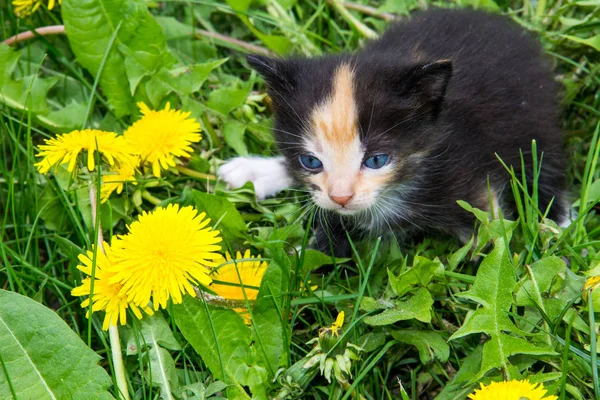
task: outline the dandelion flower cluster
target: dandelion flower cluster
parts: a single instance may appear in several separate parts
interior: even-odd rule
[[[520,400],[524,399],[531,400],[556,400],[558,396],[546,396],[546,391],[542,385],[538,383],[536,384],[532,383],[527,380],[510,380],[512,381],[498,382],[493,382],[486,386],[480,383],[480,389],[476,389],[474,393],[469,395],[468,398],[472,400]]]
[[[87,169],[92,172],[95,168],[95,151],[98,150],[102,157],[110,166],[130,163],[132,158],[131,152],[128,149],[124,138],[119,136],[115,133],[92,129],[76,130],[66,134],[59,135],[54,138],[45,140],[45,144],[39,146],[40,151],[37,156],[44,158],[35,165],[40,173],[46,173],[53,167],[63,164],[68,164],[67,168],[69,172],[73,172],[77,164],[79,154],[83,152],[87,152]]]
[[[262,259],[260,254],[253,258],[250,250],[246,250],[243,255],[238,251],[234,260],[228,252],[225,258],[221,257],[219,261],[219,266],[215,267],[211,273],[211,277],[213,281],[210,287],[216,294],[225,299],[242,301],[247,300],[251,301],[257,298],[259,288],[263,277],[269,264]],[[250,316],[245,308],[234,308],[235,311],[243,317],[245,324],[250,324],[251,320]]]
[[[76,267],[88,276],[83,280],[81,285],[73,289],[71,293],[74,296],[90,296],[92,280],[92,274],[94,279],[92,312],[103,310],[105,311],[105,317],[103,323],[103,329],[106,330],[111,326],[115,326],[119,321],[122,325],[126,325],[126,309],[130,308],[136,317],[142,319],[141,309],[152,316],[153,310],[148,307],[139,307],[131,303],[127,300],[127,296],[120,292],[122,288],[120,283],[111,283],[110,280],[114,274],[113,265],[110,260],[111,256],[111,249],[108,243],[104,243],[104,249],[106,254],[98,249],[96,253],[96,264],[94,273],[92,272],[93,266],[94,254],[93,250],[79,255],[79,259],[82,264]],[[85,308],[89,307],[90,303],[89,297],[82,302],[81,306]],[[87,316],[89,319],[89,311]]]
[[[116,263],[115,274],[111,279],[110,283],[120,283],[128,301],[139,306],[145,306],[152,300],[155,311],[160,307],[165,308],[169,298],[176,304],[181,303],[183,294],[195,294],[192,284],[198,283],[207,287],[212,281],[209,276],[210,268],[215,265],[214,261],[221,256],[217,253],[221,248],[218,244],[222,240],[217,230],[211,230],[205,213],[199,213],[192,207],[181,208],[177,205],[170,205],[165,208],[158,208],[152,213],[144,213],[128,227],[129,234],[116,237],[112,244],[114,259]]]
[[[600,275],[598,276],[589,277],[585,282],[583,290],[586,291],[589,289],[594,290],[598,287],[600,286]]]
[[[31,15],[39,9],[42,3],[42,0],[13,0],[12,4],[13,4],[15,16],[16,15],[21,18]],[[56,0],[48,0],[48,10],[52,10],[56,4]],[[58,0],[58,3],[61,4],[63,0]]]
[[[161,169],[167,169],[176,165],[176,158],[181,157],[189,158],[193,151],[191,144],[201,141],[200,125],[195,119],[189,118],[191,113],[172,110],[168,102],[163,110],[154,111],[141,101],[138,105],[143,117],[132,125],[124,134],[127,142],[141,158],[143,163],[151,166],[152,172],[155,177],[161,177]]]

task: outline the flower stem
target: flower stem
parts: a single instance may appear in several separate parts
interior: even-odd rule
[[[202,180],[208,180],[215,181],[218,179],[215,175],[203,173],[196,171],[186,167],[180,166],[178,165],[176,168],[178,171],[188,176]]]
[[[54,25],[52,26],[48,26],[37,28],[31,31],[22,32],[7,39],[1,43],[11,46],[10,45],[17,43],[35,38],[37,36],[42,36],[63,34],[65,33],[65,29],[64,25]]]
[[[113,361],[114,370],[117,382],[117,388],[119,392],[119,397],[125,400],[129,400],[130,398],[128,391],[127,383],[125,378],[124,365],[122,357],[122,352],[119,335],[118,328],[116,325],[110,325],[109,330],[110,344]]]
[[[154,205],[157,205],[161,203],[162,201],[162,200],[156,197],[151,194],[146,190],[143,190],[142,193],[142,197]]]

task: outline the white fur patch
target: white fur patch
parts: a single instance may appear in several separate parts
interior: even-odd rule
[[[289,175],[284,165],[285,160],[284,157],[263,158],[261,157],[238,157],[229,161],[218,169],[218,174],[219,178],[228,184],[230,188],[238,188],[242,186],[247,182],[253,182],[257,199],[261,200],[267,197],[273,196],[282,190],[288,188],[293,185],[293,180]]]

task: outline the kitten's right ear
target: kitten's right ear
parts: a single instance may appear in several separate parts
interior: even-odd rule
[[[256,55],[247,55],[246,59],[250,66],[258,72],[265,80],[269,86],[276,91],[291,92],[295,86],[295,81],[290,63],[288,61]]]

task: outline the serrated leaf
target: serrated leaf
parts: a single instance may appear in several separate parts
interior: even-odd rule
[[[220,230],[225,240],[230,241],[242,236],[241,234],[248,229],[242,217],[233,204],[223,197],[194,190],[192,193],[193,200],[198,210],[207,214],[211,219],[213,224],[218,223],[217,229]]]
[[[415,346],[419,352],[419,357],[422,364],[426,364],[432,361],[434,357],[443,362],[447,362],[449,355],[449,346],[440,333],[433,331],[407,329],[405,330],[395,330],[390,332],[393,338],[400,342]]]
[[[115,43],[109,51],[99,82],[103,92],[107,97],[117,116],[131,114],[136,110],[132,94],[142,79],[163,67],[174,63],[174,59],[167,50],[165,38],[161,28],[149,12],[145,0],[64,0],[61,8],[67,36],[79,63],[87,69],[93,76],[97,75],[106,52],[117,27],[121,24]]]
[[[399,321],[405,320],[416,319],[423,322],[431,322],[431,312],[433,301],[431,295],[427,289],[419,288],[410,299],[403,301],[398,300],[394,302],[394,307],[386,310],[379,314],[365,317],[363,321],[369,325],[376,326],[389,325]]]
[[[422,287],[426,287],[435,275],[439,275],[443,273],[444,267],[440,260],[438,259],[431,260],[425,257],[420,256],[416,256],[412,267],[400,275],[396,277],[388,269],[388,275],[390,284],[396,296],[402,296],[410,291],[413,287],[418,285]]]
[[[563,274],[566,268],[566,264],[561,258],[554,256],[550,256],[541,259],[533,264],[530,268],[531,274],[521,281],[517,287],[515,304],[522,306],[533,306],[536,304],[543,309],[544,305],[542,300],[543,294],[549,291],[553,280],[557,278],[559,274]]]
[[[515,273],[510,258],[510,252],[503,238],[494,239],[494,249],[485,257],[480,266],[474,283],[470,290],[456,295],[475,301],[482,306],[469,315],[461,327],[448,340],[452,340],[475,333],[484,333],[490,336],[490,340],[484,344],[482,361],[480,370],[474,380],[480,379],[490,370],[494,368],[502,368],[507,374],[510,366],[508,358],[516,354],[528,354],[532,355],[555,354],[551,349],[539,348],[523,339],[504,333],[509,332],[520,334],[519,330],[509,318],[508,313],[512,304],[512,294],[516,284]]]
[[[17,397],[21,399],[112,399],[107,389],[112,383],[106,371],[97,364],[101,357],[91,350],[85,344],[56,313],[31,299],[19,294],[0,289],[0,353],[6,373],[0,368],[0,398],[7,399],[12,398],[8,380],[16,392]]]
[[[251,88],[251,82],[247,82],[231,86],[222,87],[211,92],[206,103],[207,107],[223,115],[227,115],[232,111],[245,103],[246,99],[250,92]]]

